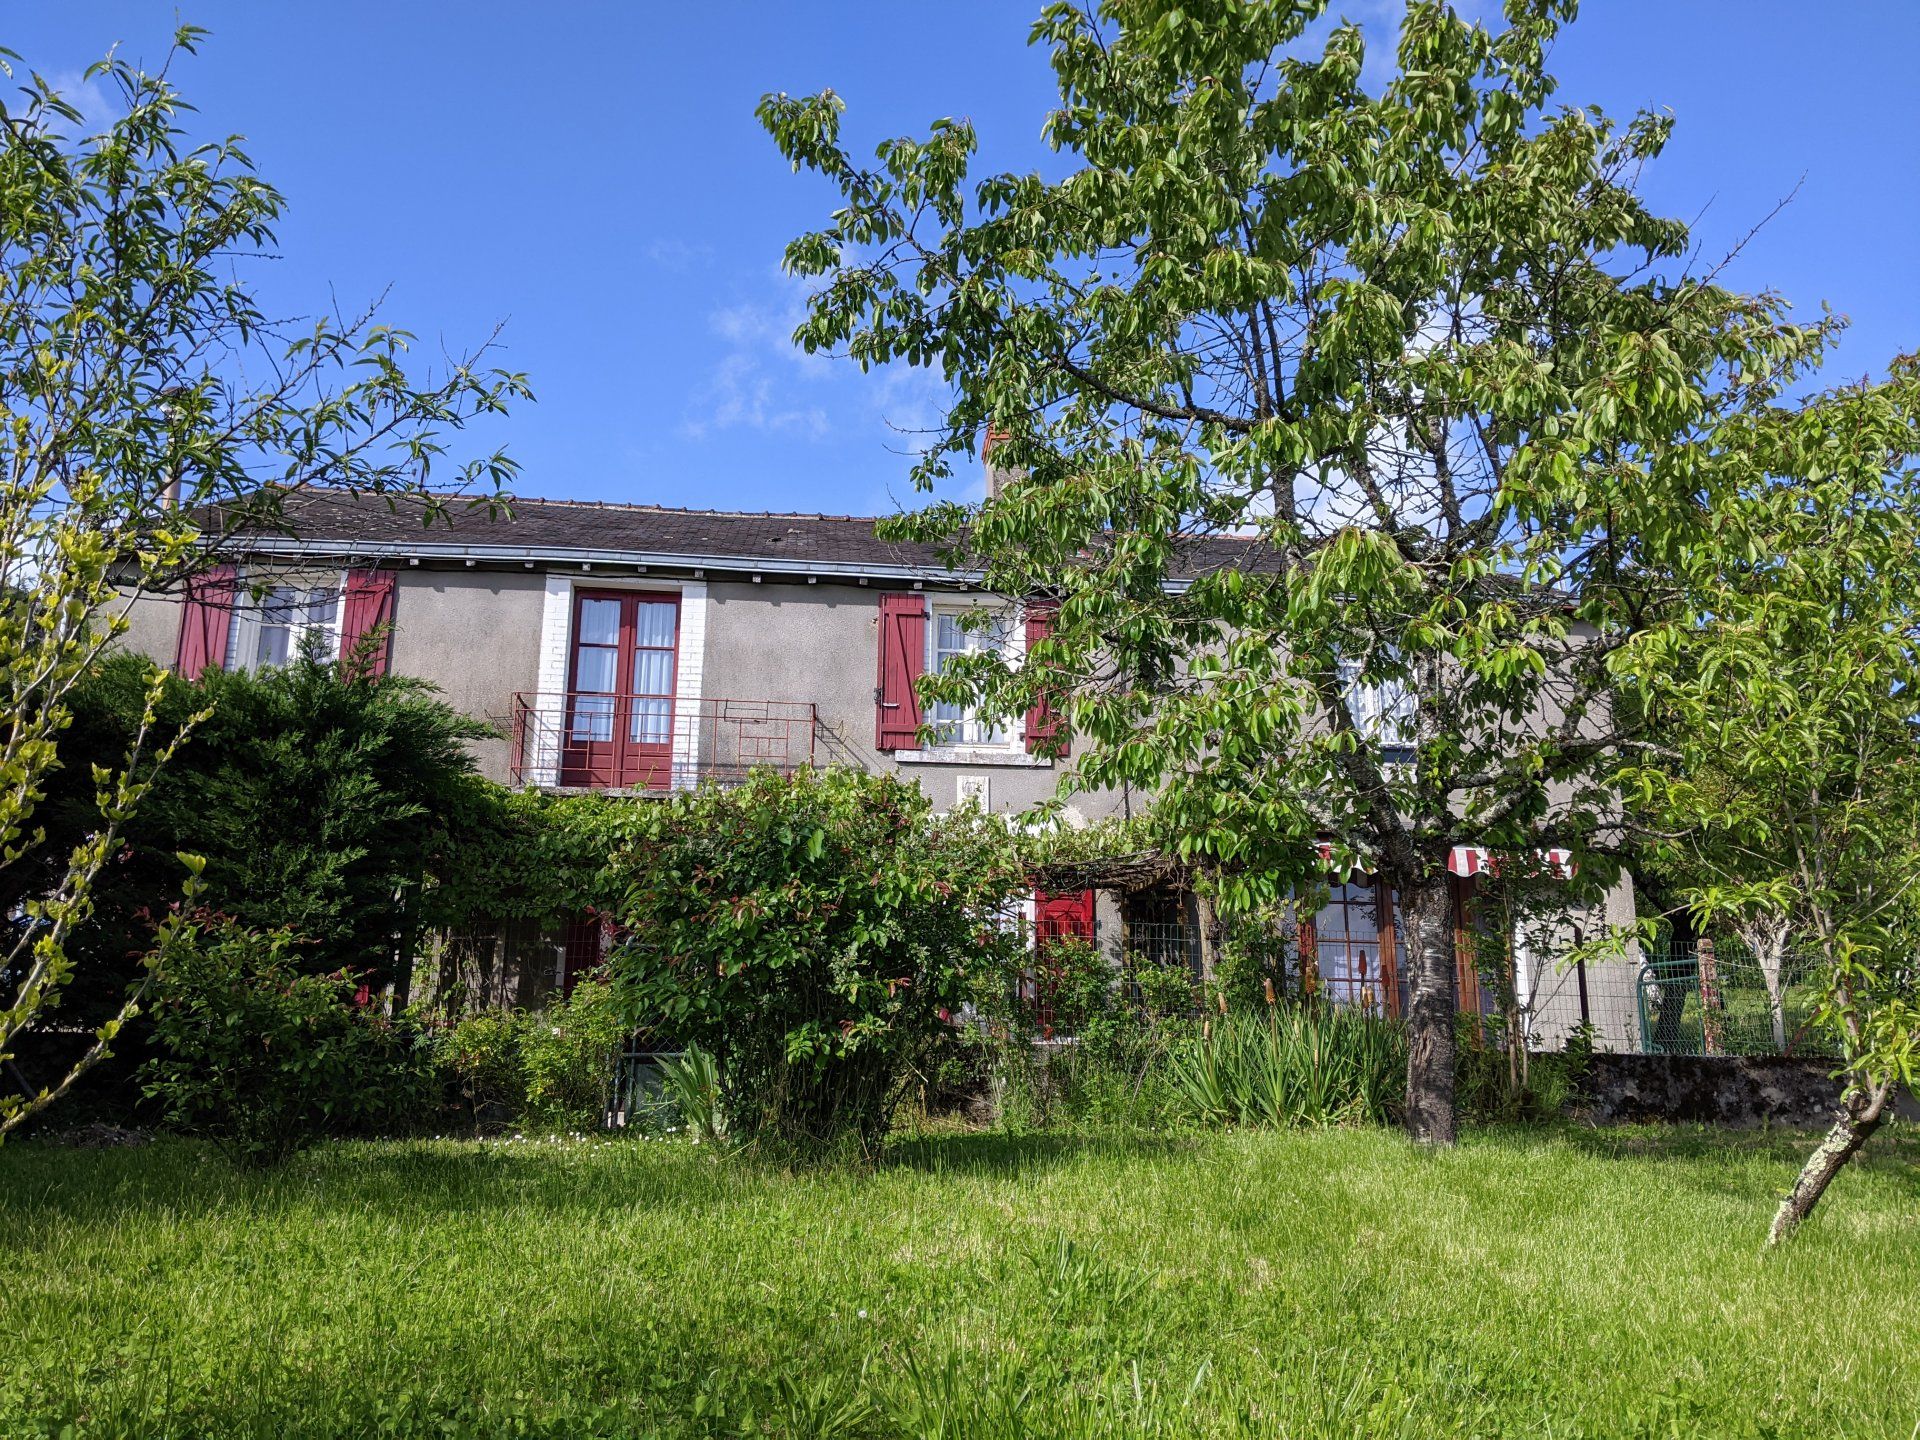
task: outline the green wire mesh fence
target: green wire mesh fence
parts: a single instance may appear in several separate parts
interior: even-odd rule
[[[1831,1040],[1810,1022],[1820,999],[1812,963],[1789,954],[1773,975],[1743,947],[1725,940],[1716,944],[1676,946],[1653,952],[1639,970],[1637,996],[1640,1048],[1644,1053],[1686,1055],[1822,1055],[1831,1053]]]

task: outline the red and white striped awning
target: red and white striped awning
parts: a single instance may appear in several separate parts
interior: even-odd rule
[[[1461,877],[1473,876],[1484,870],[1497,874],[1503,865],[1511,864],[1516,857],[1494,855],[1479,846],[1459,845],[1452,848],[1448,861],[1448,872]],[[1538,872],[1560,879],[1571,878],[1574,870],[1571,850],[1557,847],[1539,850],[1523,860]]]
[[[1469,845],[1455,845],[1450,852],[1447,864],[1448,873],[1462,877],[1470,877],[1485,871],[1496,876],[1503,866],[1512,863],[1513,858],[1494,854],[1482,847]],[[1554,847],[1535,852],[1530,861],[1536,871],[1559,879],[1570,879],[1575,872],[1570,849]],[[1331,864],[1332,850],[1331,843],[1322,841],[1319,847],[1322,859]]]

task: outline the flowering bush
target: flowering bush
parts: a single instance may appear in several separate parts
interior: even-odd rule
[[[525,1017],[521,1046],[521,1070],[525,1085],[527,1118],[536,1125],[553,1128],[597,1128],[604,1125],[620,1051],[630,1029],[608,983],[582,979],[564,1003]]]
[[[226,917],[212,916],[178,930],[155,960],[152,1013],[157,1056],[142,1069],[145,1094],[162,1102],[169,1126],[206,1137],[243,1164],[276,1164],[323,1136],[392,1128],[437,1103],[439,1080],[414,1025],[382,1014],[362,980],[345,973],[303,974],[294,938],[285,930],[250,930]]]
[[[608,964],[628,1013],[652,1026],[663,1049],[696,1044],[715,1059],[728,1134],[743,1140],[772,1139],[802,1150],[820,1150],[849,1139],[871,1155],[925,1053],[971,1005],[978,983],[999,983],[1022,941],[1005,916],[1025,880],[1008,832],[998,820],[971,810],[936,817],[917,786],[848,770],[784,776],[760,773],[734,789],[707,787],[646,808],[613,863],[621,935]]]

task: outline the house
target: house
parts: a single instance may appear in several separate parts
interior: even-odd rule
[[[504,784],[655,795],[767,766],[785,770],[841,764],[912,777],[940,809],[965,802],[1016,814],[1055,792],[1063,762],[1047,753],[1053,718],[1040,708],[1016,724],[993,724],[961,707],[920,708],[913,681],[966,649],[997,644],[1017,656],[1047,624],[1047,614],[980,591],[979,577],[948,569],[932,548],[882,540],[869,517],[678,510],[653,506],[519,499],[508,516],[467,509],[427,526],[421,501],[310,491],[288,498],[285,534],[243,536],[230,551],[233,563],[196,578],[181,595],[142,596],[131,606],[128,645],[185,672],[283,663],[312,634],[331,652],[347,653],[375,630],[385,637],[371,664],[433,682],[456,708],[496,722],[499,737],[477,746],[481,771]],[[1034,899],[1037,932],[1087,934],[1117,955],[1122,947],[1198,966],[1196,911],[1174,873],[1126,877],[1090,875]],[[1340,879],[1301,940],[1301,968],[1333,999],[1393,1013],[1404,1006],[1393,900],[1358,873]],[[1635,972],[1622,960],[1602,984],[1543,955],[1523,955],[1536,1041],[1552,1045],[1585,1019],[1605,1043],[1627,1048],[1637,1032]],[[1253,541],[1225,537],[1193,541],[1186,561],[1195,568],[1248,562]],[[1588,930],[1632,916],[1631,884],[1623,881],[1592,914],[1570,916],[1564,925]],[[1089,822],[1142,804],[1144,796],[1109,793],[1073,797],[1073,810]],[[1463,920],[1486,855],[1460,846],[1451,865]],[[590,936],[558,941],[557,978],[592,959]],[[982,606],[1003,620],[983,630],[961,622]],[[1462,974],[1463,1003],[1484,1004],[1471,970]]]

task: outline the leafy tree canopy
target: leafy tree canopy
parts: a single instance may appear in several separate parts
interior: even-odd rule
[[[86,73],[117,101],[112,118],[90,134],[78,108],[47,77],[31,72],[0,106],[0,646],[0,883],[27,895],[28,916],[0,957],[0,1051],[51,1011],[76,969],[68,947],[92,916],[91,892],[165,752],[150,749],[155,691],[127,749],[91,773],[96,823],[52,863],[53,879],[32,889],[22,879],[47,873],[38,806],[56,769],[74,691],[121,632],[132,595],[176,586],[213,561],[234,530],[278,523],[286,495],[312,485],[431,496],[430,513],[473,482],[497,491],[514,469],[500,452],[450,466],[445,437],[476,417],[497,414],[528,391],[522,376],[486,366],[487,342],[431,371],[410,364],[408,332],[378,322],[378,307],[287,322],[264,312],[248,281],[247,262],[271,258],[284,199],[255,170],[238,137],[198,142],[185,129],[192,110],[168,77],[172,57],[195,50],[202,32],[183,27],[167,64],[152,72],[112,56]],[[0,1134],[50,1102],[65,1085],[0,1101]],[[99,1058],[133,1003],[129,1000],[80,1066]],[[14,79],[16,55],[0,50],[0,71]]]
[[[976,135],[964,120],[882,143],[866,163],[842,140],[839,97],[768,95],[759,113],[784,154],[839,192],[832,223],[788,246],[788,268],[823,280],[795,337],[804,348],[937,370],[953,399],[913,471],[928,486],[989,439],[1009,484],[978,507],[939,503],[898,521],[897,534],[942,540],[1004,594],[1057,596],[1058,621],[1021,672],[984,657],[929,684],[1013,714],[1048,688],[1068,691],[1078,784],[1158,790],[1156,817],[1172,844],[1231,873],[1222,900],[1268,901],[1319,872],[1321,838],[1400,892],[1413,985],[1411,1129],[1427,1139],[1448,1138],[1453,957],[1443,867],[1453,844],[1573,845],[1590,876],[1618,836],[1614,769],[1639,741],[1637,717],[1612,705],[1615,657],[1630,635],[1672,613],[1678,575],[1716,537],[1715,506],[1756,464],[1740,422],[1779,404],[1820,360],[1837,323],[1791,324],[1779,297],[1733,293],[1690,250],[1685,226],[1649,212],[1633,186],[1669,137],[1669,120],[1646,113],[1623,125],[1591,108],[1556,106],[1545,51],[1576,9],[1571,0],[1509,0],[1503,26],[1471,23],[1437,0],[1407,6],[1391,79],[1369,90],[1359,27],[1342,23],[1308,46],[1321,3],[1108,1],[1048,4],[1031,33],[1050,52],[1060,95],[1043,133],[1062,161],[1051,172],[974,174]],[[1197,537],[1237,541],[1235,561],[1198,563]]]

